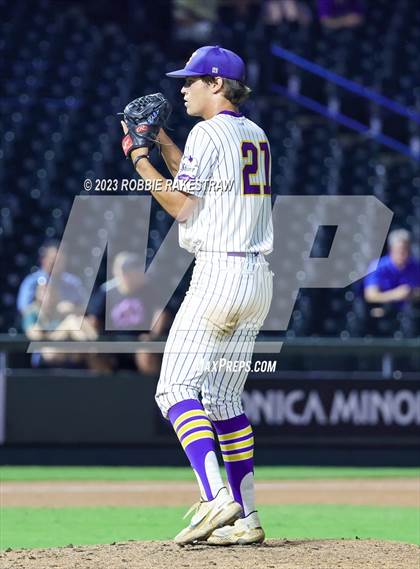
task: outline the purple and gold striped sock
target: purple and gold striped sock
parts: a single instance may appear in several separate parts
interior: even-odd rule
[[[252,428],[245,414],[227,420],[212,421],[217,432],[231,492],[235,501],[241,504],[245,516],[254,511],[255,507],[254,476],[253,467],[254,441]]]
[[[221,476],[217,459],[215,437],[212,425],[205,412],[199,400],[189,399],[178,403],[170,408],[168,414],[169,418],[194,471],[198,481],[200,488],[201,495],[204,500],[210,500],[214,499],[219,491],[224,485]]]

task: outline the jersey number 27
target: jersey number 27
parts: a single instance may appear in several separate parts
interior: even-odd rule
[[[243,192],[244,195],[271,195],[270,174],[270,164],[271,162],[269,146],[267,141],[259,141],[257,146],[251,141],[243,141],[241,145],[241,153],[244,160],[242,172]],[[259,167],[261,156],[263,158],[264,172],[263,178],[259,172]],[[255,181],[256,176],[263,179],[263,181]]]

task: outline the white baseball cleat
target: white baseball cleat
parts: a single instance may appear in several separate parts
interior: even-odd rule
[[[210,501],[202,501],[194,505],[187,513],[184,517],[187,517],[195,508],[195,513],[192,518],[189,526],[181,531],[174,539],[175,543],[181,545],[191,544],[197,541],[203,541],[216,529],[224,526],[235,521],[241,515],[242,511],[241,505],[234,501],[228,492],[226,488],[221,488],[215,498]]]
[[[237,519],[233,525],[228,525],[214,531],[207,540],[207,544],[224,546],[233,545],[246,545],[262,543],[265,538],[265,533],[261,526],[258,514],[257,512],[252,512],[245,518]]]

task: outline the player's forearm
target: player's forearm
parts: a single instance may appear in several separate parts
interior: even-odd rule
[[[175,177],[175,176],[179,170],[180,164],[182,157],[182,151],[176,145],[163,129],[161,129],[158,136],[158,140],[160,143],[160,147],[162,154],[164,160],[171,174]]]
[[[179,191],[173,190],[172,181],[163,177],[146,158],[138,161],[136,168],[137,173],[145,180],[148,180],[154,183],[155,189],[151,189],[150,193],[169,214],[179,221],[185,221],[187,217],[187,204],[188,196]],[[133,151],[132,156],[133,161],[136,157],[136,151]]]
[[[384,303],[391,302],[395,300],[393,290],[385,291],[384,292],[377,290],[373,289],[371,290],[367,289],[364,294],[365,300],[369,303]]]
[[[31,326],[25,330],[25,334],[30,340],[35,341],[40,341],[44,339],[45,337],[45,333],[40,326],[35,324],[35,325]]]

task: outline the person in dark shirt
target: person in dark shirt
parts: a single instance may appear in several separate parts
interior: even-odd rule
[[[132,336],[136,335],[144,342],[168,333],[172,318],[168,310],[164,310],[149,334],[149,328],[153,315],[144,299],[147,285],[139,258],[135,253],[121,252],[115,258],[113,265],[113,279],[104,283],[98,290],[93,297],[88,308],[88,317],[99,335],[119,334]],[[137,370],[149,374],[158,373],[160,365],[160,355],[138,352],[134,354],[119,354],[114,360],[114,368]]]
[[[420,293],[420,261],[411,254],[411,237],[409,232],[403,229],[391,231],[388,238],[388,255],[383,256],[379,261],[376,269],[371,268],[371,272],[364,278],[364,298],[370,308],[370,317],[379,319],[383,318],[394,320],[395,327],[399,327],[399,321],[403,326],[405,335],[415,335],[419,324],[420,317],[419,313]]]

